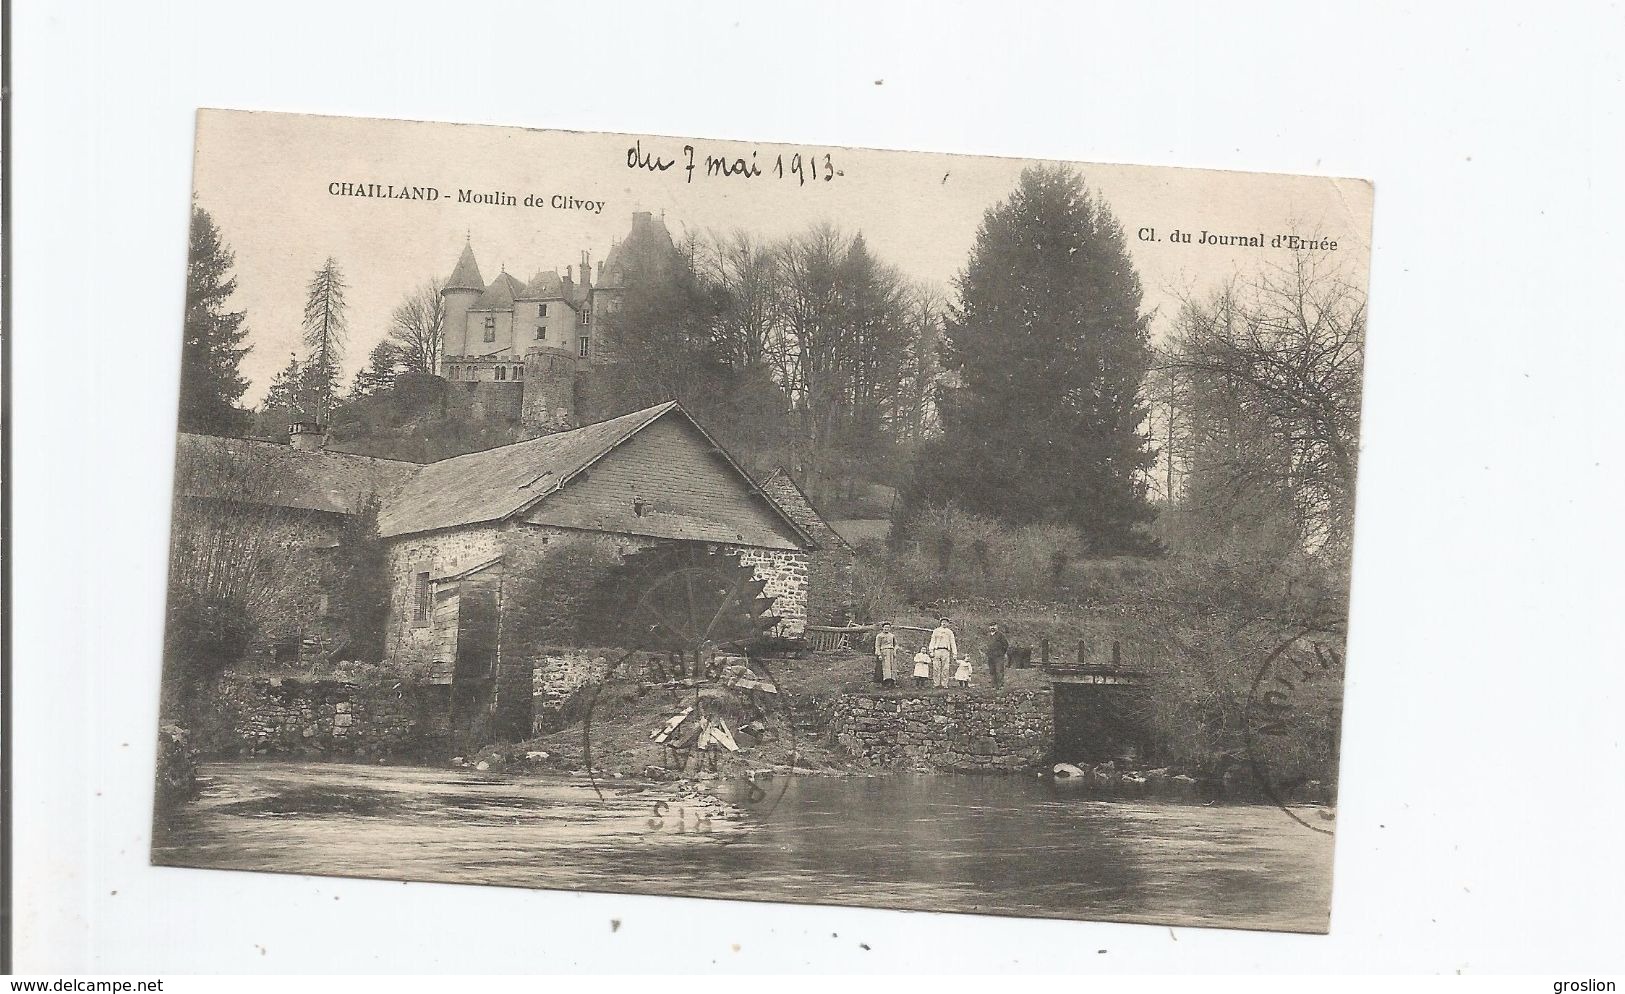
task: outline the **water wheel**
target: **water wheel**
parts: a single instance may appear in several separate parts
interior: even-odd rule
[[[670,545],[637,552],[625,558],[618,588],[620,601],[612,608],[622,642],[630,648],[668,652],[696,662],[713,651],[733,649],[741,652],[770,634],[781,620],[770,612],[776,598],[764,595],[765,581],[756,578],[752,566],[740,563],[738,557],[686,545]]]

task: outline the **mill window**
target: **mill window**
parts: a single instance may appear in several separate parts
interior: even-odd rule
[[[541,303],[537,305],[537,317],[546,317],[548,313],[548,305],[545,303]]]
[[[589,338],[584,336],[579,339],[579,356],[585,358],[589,356]]]
[[[484,341],[488,343],[495,341],[495,331],[496,323],[494,315],[485,317],[484,328]]]
[[[499,366],[495,368],[495,379],[501,381],[507,379],[507,367]]]
[[[518,380],[523,379],[523,374],[524,370],[522,366],[515,366],[513,369],[513,379]]]
[[[431,592],[429,571],[415,573],[413,616],[413,621],[420,623],[428,621],[429,616]]]
[[[535,340],[545,340],[546,336],[546,327],[543,325],[537,325],[535,331]]]
[[[591,318],[591,309],[589,307],[583,309],[580,316],[582,325],[586,325],[590,324]]]

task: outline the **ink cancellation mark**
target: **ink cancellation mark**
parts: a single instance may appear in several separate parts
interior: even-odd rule
[[[1301,778],[1294,778],[1269,758],[1295,746],[1302,747],[1303,728],[1300,719],[1305,693],[1321,683],[1341,680],[1333,668],[1341,664],[1341,654],[1314,641],[1305,642],[1308,630],[1284,640],[1264,660],[1252,682],[1244,714],[1245,760],[1263,794],[1291,819],[1306,828],[1322,834],[1333,835],[1332,829],[1311,823],[1288,803],[1296,789],[1301,786]],[[1316,819],[1330,820],[1326,811],[1315,809]]]
[[[632,650],[612,664],[604,682],[593,686],[588,694],[582,722],[584,775],[600,800],[608,803],[593,760],[594,713],[606,686],[638,687],[637,694],[666,692],[670,698],[669,713],[649,730],[649,739],[662,747],[662,764],[644,768],[649,788],[672,787],[669,796],[651,796],[641,827],[649,833],[717,835],[720,843],[736,842],[744,833],[719,831],[725,827],[742,828],[747,819],[758,823],[769,819],[785,795],[799,755],[791,701],[763,660],[716,653],[690,673],[680,654]],[[749,771],[736,779],[717,776],[719,759],[725,753],[737,753],[749,735],[759,747],[766,736],[786,736],[791,769],[776,777],[769,771]],[[747,723],[738,719],[746,714],[753,719]],[[726,718],[736,717],[731,729]]]

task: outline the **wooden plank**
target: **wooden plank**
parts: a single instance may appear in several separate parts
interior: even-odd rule
[[[694,709],[690,706],[668,720],[664,727],[649,734],[653,742],[664,744],[670,736],[686,719]]]
[[[776,695],[778,691],[774,683],[751,676],[737,676],[731,678],[727,681],[728,685],[736,688],[748,690],[755,690]]]
[[[738,752],[738,747],[724,720],[718,718],[712,727],[710,733],[712,739],[731,752]]]

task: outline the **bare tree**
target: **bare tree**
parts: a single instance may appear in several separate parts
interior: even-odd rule
[[[1346,551],[1352,526],[1366,315],[1365,295],[1324,256],[1298,252],[1288,265],[1268,268],[1252,280],[1229,284],[1204,301],[1186,301],[1163,368],[1185,379],[1191,472],[1207,474],[1238,493],[1275,493],[1291,504],[1303,543]]]
[[[772,347],[777,297],[778,261],[773,249],[745,230],[737,229],[725,236],[711,234],[703,256],[702,275],[721,295],[724,303],[716,325],[722,354],[736,369],[761,365],[768,361]]]
[[[445,328],[444,299],[442,295],[445,280],[432,280],[421,285],[406,296],[394,309],[388,340],[396,349],[396,354],[409,371],[433,374],[437,372]]]
[[[303,515],[273,505],[287,467],[258,442],[223,441],[209,446],[183,446],[177,462],[169,567],[166,690],[178,692],[238,660],[263,641],[298,629],[301,619],[313,614],[310,578],[314,511]]]

